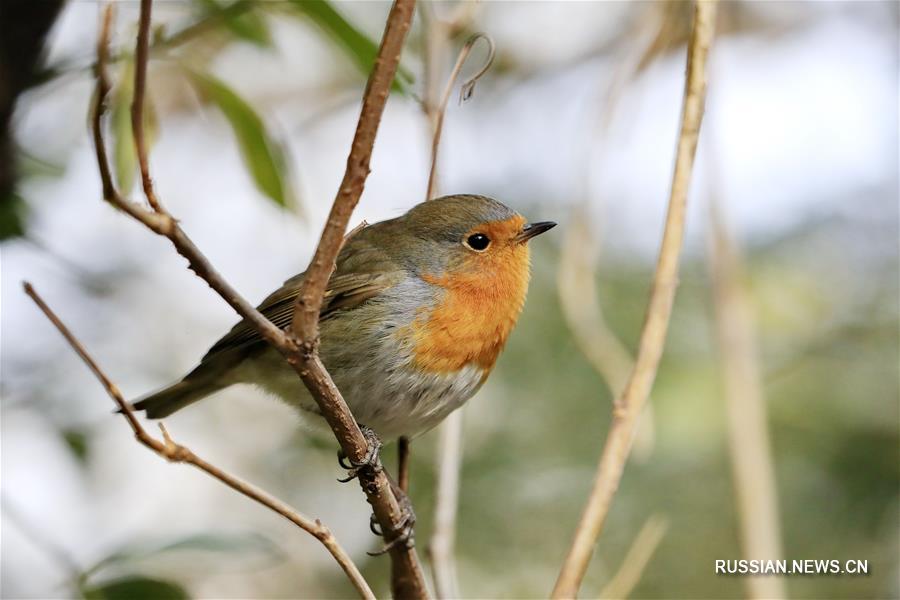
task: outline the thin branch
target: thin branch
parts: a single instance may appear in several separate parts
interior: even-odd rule
[[[24,291],[35,303],[99,380],[126,420],[136,439],[143,445],[169,461],[189,464],[203,471],[238,492],[270,509],[312,535],[322,543],[342,568],[361,597],[375,599],[374,594],[356,566],[328,529],[318,520],[311,519],[299,513],[288,505],[255,486],[227,473],[196,455],[188,448],[173,441],[161,422],[160,427],[164,440],[157,440],[145,430],[116,386],[89,354],[81,342],[77,339],[28,282],[23,282]]]
[[[728,417],[729,443],[740,528],[743,556],[776,559],[783,557],[776,483],[770,444],[765,402],[752,313],[746,288],[743,283],[741,259],[717,208],[714,197],[710,206],[711,240],[708,254],[712,285],[717,344]],[[771,576],[746,577],[748,598],[787,598],[783,577]]]
[[[479,32],[472,35],[466,42],[458,55],[457,60],[448,80],[440,103],[434,116],[434,133],[432,141],[431,165],[426,193],[426,200],[433,199],[436,186],[436,168],[438,157],[438,150],[442,133],[444,118],[451,93],[463,66],[475,44],[479,39],[483,39],[488,45],[488,55],[482,67],[471,77],[466,80],[461,87],[460,94],[460,103],[470,98],[479,79],[485,74],[492,64],[495,56],[495,45],[491,37],[484,33]]]
[[[618,570],[601,592],[599,597],[614,600],[621,600],[628,597],[640,579],[646,567],[664,536],[668,528],[668,520],[660,515],[651,515],[644,524],[629,548]]]
[[[326,283],[334,267],[335,258],[343,241],[347,222],[361,194],[376,133],[412,17],[415,0],[397,0],[391,8],[381,46],[367,85],[360,118],[343,181],[300,293],[291,329],[286,332],[277,327],[250,304],[219,275],[170,214],[161,208],[158,213],[145,210],[122,197],[113,185],[102,134],[102,117],[109,86],[105,70],[108,60],[109,12],[105,19],[98,48],[97,74],[98,88],[93,120],[94,136],[105,199],[172,242],[178,252],[188,260],[190,268],[211,287],[285,357],[307,386],[347,457],[359,463],[367,452],[367,443],[346,404],[317,355],[318,335],[318,316]],[[362,471],[359,480],[391,549],[395,597],[426,597],[427,590],[415,550],[402,544],[390,544],[403,533],[403,512],[392,492],[386,474],[376,468]],[[142,11],[139,31],[149,28],[149,11]]]
[[[315,400],[322,414],[333,430],[343,451],[349,459],[358,462],[365,457],[368,445],[347,405],[318,356],[319,333],[318,320],[325,289],[333,269],[349,219],[362,194],[376,135],[414,12],[415,0],[395,0],[389,14],[376,60],[367,82],[358,123],[347,162],[347,167],[316,250],[300,288],[288,337],[297,350],[286,353],[287,360],[294,367]],[[401,544],[390,544],[402,534],[403,513],[392,491],[386,474],[379,470],[363,470],[359,479],[388,543],[392,560],[392,588],[395,597],[418,598],[428,596],[422,571],[414,548]]]
[[[437,598],[449,600],[460,597],[458,578],[455,557],[456,519],[458,506],[459,486],[462,456],[463,412],[457,409],[447,417],[439,428],[438,457],[438,480],[435,494],[434,523],[432,535],[429,542],[429,556],[431,561]]]
[[[687,69],[679,137],[668,212],[655,275],[634,369],[622,394],[615,403],[612,423],[599,461],[594,485],[575,533],[573,542],[561,570],[552,594],[553,598],[571,598],[576,596],[621,478],[641,411],[652,387],[663,350],[677,285],[678,266],[683,238],[687,196],[705,102],[707,57],[713,36],[716,8],[715,0],[698,0],[694,7],[692,32],[688,47]]]
[[[408,437],[401,435],[398,439],[398,485],[403,492],[409,494],[409,489],[410,452],[410,441]]]
[[[325,288],[331,273],[350,216],[358,203],[370,170],[369,165],[376,134],[400,57],[405,38],[411,23],[415,0],[396,0],[389,15],[379,52],[365,89],[360,116],[347,162],[347,167],[321,237],[299,293],[291,326],[294,335],[314,350],[318,336],[318,320]]]
[[[151,20],[152,0],[141,0],[139,27],[136,41],[133,98],[131,106],[131,121],[135,146],[141,174],[143,191],[152,209],[158,213],[162,211],[154,190],[149,171],[149,165],[144,133],[144,120],[143,115],[148,63],[150,27]]]

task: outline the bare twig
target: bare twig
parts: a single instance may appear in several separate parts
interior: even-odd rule
[[[716,9],[715,1],[699,0],[695,3],[691,37],[688,47],[687,71],[679,137],[668,212],[655,275],[634,369],[622,394],[615,403],[612,423],[599,461],[594,485],[575,533],[574,540],[561,570],[552,594],[554,598],[572,598],[576,595],[618,486],[628,456],[640,413],[652,386],[663,350],[677,285],[678,266],[683,237],[687,196],[704,107],[706,84],[706,62],[713,35]]]
[[[447,105],[454,86],[463,66],[475,44],[479,39],[483,39],[488,45],[488,55],[482,67],[472,76],[465,81],[461,87],[460,94],[460,102],[468,100],[471,96],[478,81],[487,71],[493,62],[495,51],[495,46],[491,37],[483,33],[474,33],[466,42],[458,55],[457,60],[448,80],[439,105],[433,117],[433,124],[434,132],[432,142],[431,164],[426,194],[426,200],[433,199],[436,186],[436,168],[438,157],[438,152]]]
[[[190,268],[205,281],[287,359],[307,386],[347,457],[358,462],[366,455],[367,443],[348,408],[317,355],[318,335],[318,315],[325,287],[343,240],[347,222],[359,198],[369,170],[368,166],[375,136],[412,17],[415,0],[397,0],[392,7],[377,58],[366,88],[362,110],[344,178],[314,257],[299,295],[293,323],[289,332],[282,331],[251,305],[219,275],[170,214],[160,207],[158,212],[148,211],[123,198],[113,185],[102,134],[102,117],[109,88],[106,71],[110,16],[107,11],[98,48],[97,74],[98,88],[93,118],[94,139],[105,199],[154,231],[170,240],[178,252],[188,260]],[[392,492],[386,475],[378,470],[366,470],[359,479],[389,545],[402,534],[403,512]],[[392,544],[391,551],[395,596],[426,597],[427,591],[415,551],[403,544]],[[139,32],[149,28],[149,10],[142,11]]]
[[[409,493],[409,488],[410,451],[410,441],[408,437],[401,435],[398,439],[398,485],[404,493]]]
[[[227,473],[196,455],[188,448],[173,441],[161,423],[160,427],[164,438],[161,442],[146,432],[117,387],[106,375],[80,342],[43,300],[30,283],[25,282],[23,286],[26,294],[32,299],[102,384],[128,423],[136,439],[143,445],[169,461],[189,464],[203,471],[236,491],[265,506],[312,535],[322,543],[342,568],[362,598],[376,598],[356,566],[331,533],[320,521],[311,519],[299,513],[288,505],[255,486]]]
[[[752,312],[742,278],[741,258],[731,239],[713,197],[710,208],[711,238],[708,252],[715,312],[715,330],[727,408],[730,452],[740,527],[743,556],[747,558],[763,557],[778,560],[782,555],[782,549],[776,484],[768,431],[765,399],[763,391]],[[787,597],[783,578],[766,575],[746,578],[748,597],[758,599]]]
[[[622,600],[628,597],[636,585],[668,528],[668,520],[659,515],[651,515],[644,524],[628,550],[621,564],[619,569],[602,590],[599,597],[614,600]]]
[[[300,289],[291,326],[294,336],[314,350],[317,343],[319,314],[325,289],[350,216],[361,196],[369,170],[369,163],[378,127],[400,57],[401,51],[410,26],[415,0],[397,0],[392,6],[376,61],[367,83],[360,116],[348,158],[346,170],[317,248]],[[360,441],[365,442],[359,434]]]
[[[288,338],[297,349],[286,353],[286,357],[301,377],[333,431],[347,457],[359,463],[365,456],[368,445],[349,409],[317,354],[319,339],[318,319],[325,289],[332,270],[350,217],[361,196],[369,170],[369,163],[377,131],[413,15],[415,0],[395,0],[388,17],[379,52],[365,89],[360,116],[348,158],[345,173],[316,250],[298,294]],[[402,532],[402,512],[384,472],[376,471],[360,476],[360,482],[391,548],[392,566],[392,589],[396,597],[426,597],[427,590],[415,550],[402,544],[391,544]]]
[[[144,133],[144,120],[143,115],[148,61],[152,0],[141,0],[139,27],[136,41],[133,98],[131,106],[131,118],[133,137],[141,173],[143,191],[152,209],[157,212],[161,212],[161,207],[154,191],[149,171],[149,165]]]
[[[432,565],[436,596],[441,599],[452,599],[460,597],[455,555],[456,522],[462,453],[463,413],[461,409],[450,414],[441,425],[439,432],[438,455],[438,480],[435,494],[434,523],[432,535],[429,542],[429,554]]]

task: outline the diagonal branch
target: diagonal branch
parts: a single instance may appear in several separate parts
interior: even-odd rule
[[[318,520],[311,519],[299,513],[288,505],[255,486],[227,473],[196,455],[188,448],[173,441],[161,422],[160,427],[164,440],[160,441],[149,434],[135,416],[119,390],[89,354],[81,342],[77,339],[28,282],[23,283],[25,292],[35,303],[99,380],[128,423],[139,443],[169,461],[189,464],[203,471],[238,492],[270,509],[309,533],[321,542],[332,555],[347,575],[362,598],[375,599],[374,594],[350,557],[333,536],[329,529]]]
[[[92,121],[94,139],[105,199],[172,243],[178,253],[188,260],[189,268],[205,281],[242,317],[254,326],[263,338],[282,354],[301,377],[333,431],[344,453],[350,459],[360,463],[369,447],[349,409],[318,356],[318,316],[325,288],[343,239],[348,220],[361,195],[377,130],[413,14],[414,0],[396,0],[390,11],[381,45],[363,97],[362,110],[347,165],[347,170],[299,296],[293,324],[289,334],[275,326],[223,279],[172,217],[155,198],[146,163],[146,148],[139,144],[138,155],[142,157],[142,182],[153,211],[147,210],[122,197],[113,184],[102,134],[102,121],[109,84],[106,73],[110,18],[107,10],[98,46],[97,75],[98,86]],[[390,544],[401,536],[403,528],[403,512],[392,491],[386,474],[379,470],[363,470],[360,482],[391,550],[395,596],[426,597],[427,590],[415,550],[403,544]],[[137,77],[145,77],[147,53],[142,51],[141,32],[150,31],[150,0],[142,0],[133,116],[140,123],[144,86],[138,86]]]
[[[687,197],[705,101],[707,59],[713,36],[716,8],[715,0],[697,0],[694,6],[692,31],[688,47],[687,68],[679,136],[668,211],[661,247],[635,365],[627,384],[614,406],[612,423],[599,461],[594,485],[575,533],[573,542],[561,570],[552,594],[553,598],[572,598],[576,596],[621,478],[641,411],[652,387],[662,354],[677,287],[678,267],[683,238]]]

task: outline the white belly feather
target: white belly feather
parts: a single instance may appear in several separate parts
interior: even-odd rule
[[[476,393],[484,380],[484,370],[472,364],[453,374],[422,373],[414,370],[404,361],[394,367],[362,361],[352,366],[332,370],[332,376],[358,422],[371,428],[386,442],[401,435],[413,436],[426,432],[441,422],[449,413],[458,408]],[[269,349],[256,360],[243,363],[234,373],[237,381],[254,384],[307,413],[318,414],[318,408],[296,373],[275,350]]]

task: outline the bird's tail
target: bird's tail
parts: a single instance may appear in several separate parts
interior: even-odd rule
[[[209,380],[186,378],[160,391],[150,395],[134,403],[133,408],[137,410],[145,410],[148,418],[163,418],[227,386],[227,384],[217,383]]]

